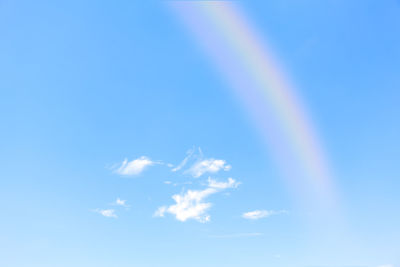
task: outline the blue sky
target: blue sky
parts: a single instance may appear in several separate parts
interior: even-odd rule
[[[398,140],[400,133],[400,2],[395,0],[373,1],[239,1],[240,5],[259,32],[269,40],[286,73],[294,83],[309,112],[334,174],[341,208],[342,229],[330,233],[312,209],[298,205],[300,201],[289,188],[269,149],[247,111],[197,42],[164,1],[58,1],[4,1],[0,2],[0,161],[0,199],[2,215],[0,222],[0,266],[265,266],[400,267],[400,195],[400,144]],[[189,154],[188,162],[177,171],[173,171]]]

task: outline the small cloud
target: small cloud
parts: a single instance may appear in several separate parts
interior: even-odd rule
[[[165,206],[161,206],[163,207],[159,207],[155,212],[153,216],[156,217],[164,217],[165,211],[166,213],[168,208]]]
[[[218,182],[210,177],[208,179],[208,186],[212,188],[221,189],[233,188],[237,188],[240,184],[240,182],[238,182],[231,178],[230,179],[229,177],[227,182]]]
[[[182,160],[182,161],[179,165],[171,170],[172,172],[176,172],[183,168],[187,163],[188,161],[193,155],[195,151],[195,148],[191,148],[193,149],[188,150],[186,154],[188,155]]]
[[[242,217],[246,219],[255,220],[267,217],[274,215],[285,213],[287,213],[287,211],[283,210],[278,211],[270,210],[257,210],[248,212],[242,214]]]
[[[100,214],[105,217],[116,218],[117,218],[117,215],[115,214],[115,210],[111,209],[97,209],[93,211],[96,212]]]
[[[169,181],[164,181],[164,184],[171,184],[173,182]]]
[[[156,217],[164,217],[165,212],[175,215],[176,219],[180,221],[184,222],[189,219],[194,219],[202,223],[206,222],[210,220],[210,216],[207,215],[206,212],[212,205],[211,203],[207,203],[202,201],[208,196],[217,192],[217,190],[212,188],[208,188],[203,190],[189,190],[185,193],[172,195],[172,199],[177,203],[168,207],[164,206],[158,208],[154,215]]]
[[[379,267],[396,267],[394,265],[390,264],[386,264],[378,266]]]
[[[128,176],[137,175],[141,173],[147,168],[157,163],[149,159],[148,157],[143,156],[139,158],[131,161],[129,163],[127,159],[123,161],[121,165],[115,172],[119,174],[124,176]]]
[[[126,200],[123,200],[119,198],[118,197],[114,204],[120,206],[122,206],[127,208],[130,206],[126,204]]]
[[[228,171],[231,169],[231,165],[228,165],[225,160],[211,158],[209,159],[202,160],[197,162],[186,171],[186,173],[188,173],[194,177],[197,178],[201,176],[205,173],[215,173],[221,170]]]
[[[164,217],[165,213],[169,213],[175,215],[176,219],[180,221],[184,222],[189,219],[193,219],[203,223],[210,221],[210,216],[206,213],[211,207],[213,203],[205,202],[206,198],[211,195],[219,192],[225,189],[237,187],[239,183],[230,177],[227,182],[218,182],[209,178],[209,186],[202,190],[189,190],[183,193],[173,195],[172,198],[175,202],[175,204],[170,206],[164,206],[160,207],[155,211],[154,216],[157,217]]]

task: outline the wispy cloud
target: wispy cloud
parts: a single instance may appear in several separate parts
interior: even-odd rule
[[[184,171],[185,174],[188,174],[196,178],[201,176],[206,173],[216,173],[221,170],[228,171],[231,169],[231,165],[228,165],[225,160],[220,159],[208,158],[204,158],[203,152],[200,147],[196,149],[195,147],[186,152],[186,156],[179,165],[172,169],[171,170],[172,172],[176,172],[184,168],[186,165],[191,164],[189,168]]]
[[[281,210],[277,211],[271,210],[254,210],[256,211],[251,211],[243,213],[242,216],[242,217],[246,219],[255,220],[267,217],[274,215],[282,214],[288,212],[285,210]]]
[[[396,267],[394,265],[390,264],[386,264],[378,266],[379,267]]]
[[[116,216],[115,211],[114,209],[97,209],[93,211],[96,212],[100,214],[105,217],[116,218],[117,218],[117,214]]]
[[[187,151],[187,155],[182,161],[179,165],[171,170],[172,172],[176,172],[183,168],[187,163],[188,161],[193,155],[195,151],[195,148],[193,148]]]
[[[219,182],[215,180],[210,177],[208,179],[208,186],[212,188],[221,189],[233,188],[237,188],[240,184],[241,183],[236,181],[232,178],[228,178],[228,181],[226,182]]]
[[[175,215],[176,219],[180,221],[184,222],[189,219],[193,219],[203,223],[210,221],[210,215],[207,214],[207,211],[212,207],[212,203],[208,202],[204,202],[206,198],[211,195],[219,192],[225,189],[234,187],[234,185],[238,184],[234,179],[230,178],[226,183],[220,183],[213,180],[212,185],[218,184],[218,187],[212,187],[210,186],[205,189],[201,190],[189,190],[183,193],[173,195],[172,198],[176,204],[169,206],[163,206],[158,208],[154,214],[154,216],[159,217],[164,217],[165,213],[169,213]],[[211,185],[210,181],[208,185]]]
[[[148,158],[148,157],[143,156],[141,157],[133,160],[129,162],[128,161],[127,159],[124,160],[121,165],[115,172],[121,175],[128,176],[130,176],[137,175],[141,173],[147,168],[157,163]]]
[[[217,159],[210,158],[210,159],[201,160],[197,162],[189,168],[186,172],[196,178],[200,177],[201,176],[206,173],[215,173],[221,170],[228,171],[231,169],[231,165],[228,165],[225,160]]]
[[[119,198],[118,197],[114,203],[115,205],[125,207],[127,208],[130,207],[127,203],[126,205],[126,201],[128,200],[123,200]]]

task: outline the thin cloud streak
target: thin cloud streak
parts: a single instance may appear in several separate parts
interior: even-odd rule
[[[187,151],[187,155],[182,161],[179,165],[171,170],[172,172],[176,172],[183,168],[187,163],[188,161],[193,155],[195,151],[195,149],[193,148]]]
[[[243,213],[242,216],[243,218],[251,220],[257,220],[263,218],[269,217],[273,215],[275,215],[287,213],[287,211],[285,210],[273,211],[275,210],[254,210],[256,211],[251,211]]]

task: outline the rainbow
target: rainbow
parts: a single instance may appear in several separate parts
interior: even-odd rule
[[[283,171],[290,180],[290,184],[297,189],[301,188],[302,195],[314,202],[316,196],[319,202],[330,205],[336,201],[331,173],[328,166],[325,154],[306,110],[295,90],[277,62],[267,43],[255,29],[238,5],[230,1],[171,1],[170,5],[197,39],[199,44],[205,49],[217,68],[238,97],[243,103],[271,149]]]

